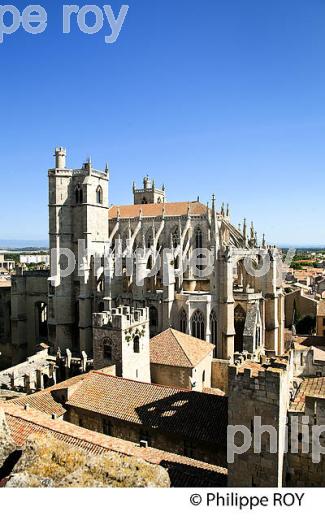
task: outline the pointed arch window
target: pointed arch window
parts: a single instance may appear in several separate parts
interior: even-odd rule
[[[197,227],[195,231],[195,248],[198,249],[202,249],[203,247],[203,236],[202,231],[200,227]]]
[[[97,204],[103,204],[103,191],[101,187],[102,186],[98,186],[96,192],[96,200]]]
[[[235,309],[234,316],[235,337],[234,341],[235,345],[235,352],[241,352],[243,351],[244,341],[244,333],[246,317],[246,313],[242,306],[238,304]]]
[[[82,204],[83,202],[83,191],[80,185],[77,185],[76,189],[75,190],[75,200],[76,204]]]
[[[204,316],[202,312],[198,310],[196,310],[193,314],[191,321],[191,332],[193,337],[204,340],[205,338],[205,323]]]
[[[185,310],[183,308],[180,314],[180,331],[184,333],[187,333],[187,315]]]
[[[210,322],[211,338],[211,342],[217,347],[217,320],[216,311],[214,310],[212,310],[210,317]],[[217,355],[217,349],[216,347],[214,350],[214,356],[216,359]]]

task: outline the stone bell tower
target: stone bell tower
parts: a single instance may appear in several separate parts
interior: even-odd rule
[[[155,182],[147,176],[143,180],[143,188],[139,189],[136,188],[135,184],[133,184],[134,204],[145,204],[162,203],[166,202],[165,189],[164,185],[159,189],[155,186]]]
[[[94,364],[95,370],[111,366],[115,366],[115,372],[117,376],[144,382],[151,382],[150,373],[150,352],[149,343],[150,339],[149,330],[149,308],[139,308],[135,309],[127,306],[120,306],[109,311],[105,311],[93,315],[93,342]]]
[[[51,254],[51,277],[49,281],[49,341],[53,347],[68,348],[74,353],[79,354],[82,350],[91,354],[92,344],[92,327],[91,316],[94,304],[101,295],[104,289],[99,283],[102,274],[99,269],[94,268],[94,256],[103,256],[105,243],[108,239],[108,168],[104,171],[94,170],[90,158],[79,170],[66,167],[66,150],[60,147],[55,150],[55,168],[49,170],[49,242]],[[78,264],[80,264],[80,243],[82,239],[86,261],[83,265],[83,271],[78,273]]]

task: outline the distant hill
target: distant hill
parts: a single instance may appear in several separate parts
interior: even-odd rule
[[[48,249],[49,245],[47,239],[41,240],[22,240],[2,239],[0,237],[0,249],[29,251],[30,250],[39,250]]]

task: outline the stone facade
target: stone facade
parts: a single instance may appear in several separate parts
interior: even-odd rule
[[[152,383],[160,384],[168,386],[172,386],[200,391],[207,387],[211,387],[211,375],[212,353],[208,355],[194,367],[183,367],[162,365],[151,363],[151,379]]]
[[[133,309],[125,306],[114,309],[93,315],[93,337],[94,367],[96,370],[107,366],[116,365],[116,375],[121,377],[138,380],[145,382],[150,382],[150,360],[149,337],[149,309]]]
[[[186,456],[198,460],[218,465],[222,467],[226,467],[226,452],[225,447],[219,447],[210,443],[202,441],[195,442],[175,434],[162,431],[160,429],[154,430],[144,430],[143,426],[128,422],[119,420],[113,417],[101,416],[100,414],[94,413],[69,406],[68,413],[65,419],[71,423],[93,431],[107,434],[111,436],[133,442],[138,445],[143,441],[153,448],[176,454]]]

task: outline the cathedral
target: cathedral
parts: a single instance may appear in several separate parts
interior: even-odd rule
[[[214,195],[210,204],[205,205],[198,199],[194,201],[167,202],[165,186],[159,187],[146,176],[141,187],[133,186],[133,204],[127,205],[110,204],[108,167],[103,171],[96,170],[89,159],[80,169],[69,169],[66,164],[66,150],[58,147],[55,152],[55,168],[49,170],[49,241],[51,250],[71,250],[77,259],[80,240],[84,241],[86,251],[92,249],[82,273],[75,267],[69,275],[60,278],[60,273],[65,268],[64,255],[56,255],[54,264],[53,255],[46,302],[47,342],[55,349],[69,349],[76,355],[84,351],[91,358],[93,349],[93,315],[121,306],[136,308],[148,308],[149,314],[150,338],[171,327],[215,345],[214,358],[232,360],[235,353],[248,352],[254,356],[265,350],[278,355],[283,352],[284,312],[281,271],[281,252],[274,247],[266,245],[265,238],[259,245],[253,225],[248,229],[246,221],[238,228],[231,223],[229,208],[217,209]],[[129,271],[123,257],[121,271],[116,274],[114,269],[105,270],[105,252],[108,245],[118,242],[122,251],[142,249],[143,254],[139,263],[143,273],[144,283],[138,284],[133,272]],[[172,257],[173,274],[164,278],[162,267],[155,269],[156,258],[168,249]],[[210,270],[206,269],[200,253],[194,263],[190,260],[194,251],[209,251]],[[94,261],[94,257],[103,259],[100,263]],[[263,269],[266,259],[267,269]]]
[[[238,228],[231,223],[229,207],[217,208],[214,194],[209,205],[199,201],[167,202],[165,186],[157,187],[154,181],[145,176],[142,187],[132,186],[133,205],[110,204],[108,167],[103,171],[96,170],[89,159],[79,170],[66,167],[66,149],[56,148],[55,153],[55,166],[48,171],[49,193],[49,243],[51,255],[50,270],[29,271],[19,266],[9,288],[1,288],[0,313],[5,321],[0,332],[2,367],[12,366],[35,354],[35,347],[41,343],[49,345],[53,355],[59,350],[64,352],[68,349],[77,359],[84,353],[88,359],[94,359],[94,320],[97,314],[112,311],[117,308],[147,309],[149,320],[149,334],[151,338],[171,328],[214,344],[214,358],[233,362],[235,353],[247,353],[256,360],[262,352],[281,356],[284,348],[284,299],[281,266],[281,253],[276,247],[267,245],[264,237],[259,244],[253,225],[247,227],[246,220]]]

